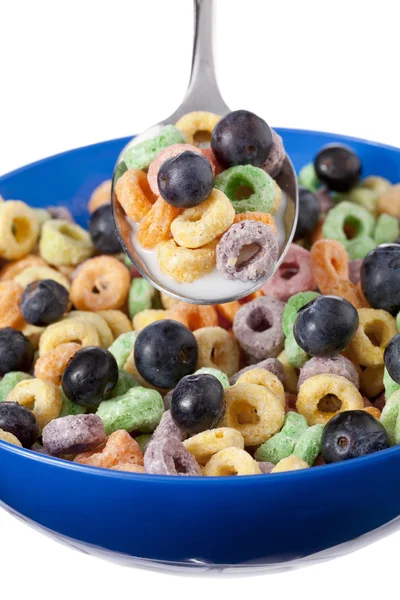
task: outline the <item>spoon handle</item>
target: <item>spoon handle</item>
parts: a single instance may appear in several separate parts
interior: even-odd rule
[[[214,0],[194,0],[194,34],[192,64],[190,80],[186,95],[181,105],[176,112],[174,116],[180,116],[185,113],[197,110],[205,110],[217,113],[222,115],[230,110],[224,101],[220,92],[217,81],[215,72],[213,50],[213,40]]]

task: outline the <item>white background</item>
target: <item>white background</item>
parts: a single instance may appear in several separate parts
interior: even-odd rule
[[[56,152],[98,141],[132,134],[166,117],[175,109],[184,94],[191,58],[192,0],[25,1],[0,0],[0,174]],[[366,1],[217,0],[217,33],[215,46],[219,82],[225,99],[232,108],[248,108],[264,116],[272,125],[329,130],[400,145],[398,3],[391,0]],[[349,556],[300,571],[238,579],[195,579],[122,568],[83,555],[46,538],[0,510],[0,574],[1,597],[74,599],[168,595],[180,598],[256,597],[344,598],[373,598],[397,587],[400,532]],[[342,511],[346,512],[345,499],[350,490],[344,490]]]

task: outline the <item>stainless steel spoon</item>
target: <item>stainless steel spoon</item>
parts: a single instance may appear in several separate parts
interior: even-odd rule
[[[132,241],[132,229],[121,206],[116,199],[113,188],[112,193],[114,219],[123,249],[143,277],[159,290],[181,301],[199,304],[218,304],[231,302],[254,292],[268,280],[281,264],[292,241],[297,223],[298,201],[297,178],[290,159],[286,156],[283,166],[276,180],[283,193],[280,214],[281,225],[278,229],[280,233],[280,255],[273,272],[263,279],[249,283],[249,287],[242,293],[234,295],[225,292],[222,273],[221,284],[215,291],[215,297],[210,298],[209,293],[202,297],[200,292],[194,297],[187,297],[184,293],[179,291],[179,284],[172,282],[170,288],[166,277],[160,281],[156,274],[150,270],[144,259],[137,252]],[[166,119],[132,140],[124,149],[117,160],[114,176],[125,150],[144,140],[156,136],[165,125],[175,123],[182,115],[194,111],[207,111],[222,115],[231,111],[222,98],[217,82],[214,65],[212,37],[213,33],[213,18],[214,0],[194,0],[195,22],[192,67],[190,81],[185,98],[176,111]]]

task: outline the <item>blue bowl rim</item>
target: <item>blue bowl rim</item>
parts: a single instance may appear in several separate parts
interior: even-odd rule
[[[93,475],[99,475],[110,478],[128,478],[139,481],[152,483],[175,482],[174,485],[226,485],[232,482],[234,486],[245,485],[252,481],[256,485],[273,485],[277,475],[282,480],[293,480],[306,477],[318,477],[319,472],[324,474],[333,469],[345,471],[353,468],[357,465],[378,464],[393,455],[400,454],[400,446],[396,446],[358,458],[302,470],[277,473],[272,478],[249,475],[237,477],[210,477],[190,476],[186,477],[166,475],[145,474],[125,472],[85,465],[43,454],[0,440],[0,448],[17,455],[43,463],[71,470],[75,470]],[[344,144],[355,143],[361,143],[391,151],[400,152],[400,148],[382,143],[337,133],[315,130],[275,127],[278,133],[309,135],[319,137],[334,136],[337,141]],[[58,153],[23,166],[0,176],[0,182],[16,175],[29,168],[41,165],[47,162],[80,150],[85,150],[98,145],[112,144],[119,141],[123,144],[135,135],[123,137],[90,144]]]

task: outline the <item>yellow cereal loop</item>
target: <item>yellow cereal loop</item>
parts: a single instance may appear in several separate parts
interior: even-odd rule
[[[48,266],[46,262],[39,256],[31,254],[21,259],[7,263],[0,271],[0,281],[12,280],[20,273],[29,267],[34,266]]]
[[[180,301],[176,299],[161,291],[160,296],[162,305],[164,309],[171,309]]]
[[[217,369],[225,373],[226,375],[231,376],[239,370],[240,352],[239,344],[234,336],[224,329],[218,326],[213,327],[205,327],[197,329],[194,334],[198,344],[198,358],[197,369],[205,367],[209,367]]]
[[[7,260],[15,260],[23,257],[32,251],[36,244],[39,235],[40,227],[34,211],[22,201],[12,200],[0,203],[0,256]]]
[[[200,465],[204,466],[210,459],[216,453],[227,448],[236,447],[234,448],[244,449],[244,439],[240,432],[234,429],[227,427],[220,427],[218,428],[204,431],[184,441],[185,447],[195,458]]]
[[[119,310],[110,309],[110,310],[97,311],[97,314],[102,317],[109,327],[115,339],[122,334],[127,332],[132,331],[132,324],[130,320],[126,314]]]
[[[227,196],[222,192],[214,188],[207,200],[201,204],[192,208],[185,209],[182,213],[173,220],[171,224],[171,232],[175,241],[179,246],[192,249],[199,248],[209,243],[221,235],[233,224],[235,217],[235,209]]]
[[[285,351],[284,351],[279,354],[278,359],[281,363],[283,367],[284,371],[285,378],[284,385],[284,389],[289,393],[293,394],[297,394],[298,376],[298,371],[294,366],[290,365],[287,359]]]
[[[234,428],[242,434],[246,446],[260,445],[280,430],[283,424],[284,418],[284,409],[281,404],[266,387],[251,383],[237,383],[233,386],[224,390],[224,395],[226,406],[225,414],[220,424],[221,426]]]
[[[13,434],[0,429],[0,441],[4,441],[17,446],[22,447],[22,445],[18,438],[13,435]]]
[[[48,267],[39,267],[33,266],[27,268],[15,277],[14,281],[24,288],[28,286],[30,283],[44,279],[49,279],[53,280],[62,285],[69,291],[70,289],[70,285],[68,280],[65,276],[55,269]]]
[[[286,404],[286,400],[284,388],[280,380],[272,373],[264,369],[254,368],[244,373],[238,378],[237,382],[246,383],[252,383],[264,386],[277,398],[285,409]]]
[[[89,213],[93,213],[96,209],[105,204],[109,204],[111,201],[112,181],[113,180],[109,179],[104,181],[98,186],[94,190],[91,195],[88,203],[88,207]]]
[[[184,115],[176,122],[175,126],[183,132],[187,140],[187,144],[199,145],[203,142],[210,141],[212,132],[215,126],[221,118],[220,116],[210,112],[202,111],[193,111],[195,112],[188,113]]]
[[[280,207],[282,199],[282,191],[278,184],[277,184],[275,180],[272,182],[274,183],[275,193],[274,197],[273,204],[270,210],[270,214],[273,215],[277,213]]]
[[[291,455],[287,457],[280,460],[271,471],[271,473],[285,472],[289,471],[298,470],[309,468],[308,464],[300,458],[294,455]]]
[[[361,410],[364,406],[363,398],[355,386],[347,379],[341,376],[329,374],[321,374],[308,378],[300,387],[296,404],[297,411],[304,416],[310,426],[318,423],[325,425],[332,417],[340,412],[351,410]]]
[[[396,319],[385,310],[368,308],[358,309],[359,321],[359,326],[350,343],[348,349],[351,356],[362,366],[371,367],[383,365],[384,361],[384,351],[391,338],[397,334]]]
[[[94,248],[90,234],[78,225],[65,220],[57,219],[51,219],[42,225],[39,249],[41,257],[49,263],[56,266],[61,265],[77,265],[93,255]]]
[[[177,245],[174,240],[170,240],[162,242],[158,245],[158,259],[160,268],[162,272],[180,283],[194,281],[203,275],[210,272],[214,269],[216,262],[216,242],[214,241],[200,248],[194,249],[183,248]]]
[[[48,326],[40,338],[39,347],[39,357],[51,351],[59,345],[68,342],[74,342],[78,343],[82,346],[100,346],[100,338],[95,326],[88,322],[81,319],[67,319]]]
[[[100,346],[106,349],[114,342],[114,337],[110,328],[106,322],[98,313],[94,313],[89,311],[72,311],[65,315],[63,319],[80,319],[93,325],[96,329],[98,333],[100,340]]]
[[[244,475],[248,475],[261,474],[261,471],[256,461],[245,450],[234,447],[222,449],[212,456],[202,471],[204,476],[221,476]]]
[[[51,382],[38,379],[27,379],[19,382],[9,393],[6,398],[6,401],[10,401],[17,402],[23,406],[31,410],[35,416],[40,430],[44,428],[46,424],[59,416],[62,404],[61,390]]]
[[[38,349],[41,336],[45,330],[45,327],[41,327],[26,323],[21,330],[24,335],[30,342],[35,352]]]
[[[363,394],[368,398],[373,398],[379,395],[384,389],[383,376],[384,378],[384,364],[376,367],[367,367],[361,371],[360,376],[360,389]]]
[[[143,329],[148,325],[157,321],[162,320],[167,318],[167,311],[162,309],[146,309],[136,314],[133,318],[133,328],[135,331],[139,331]]]

